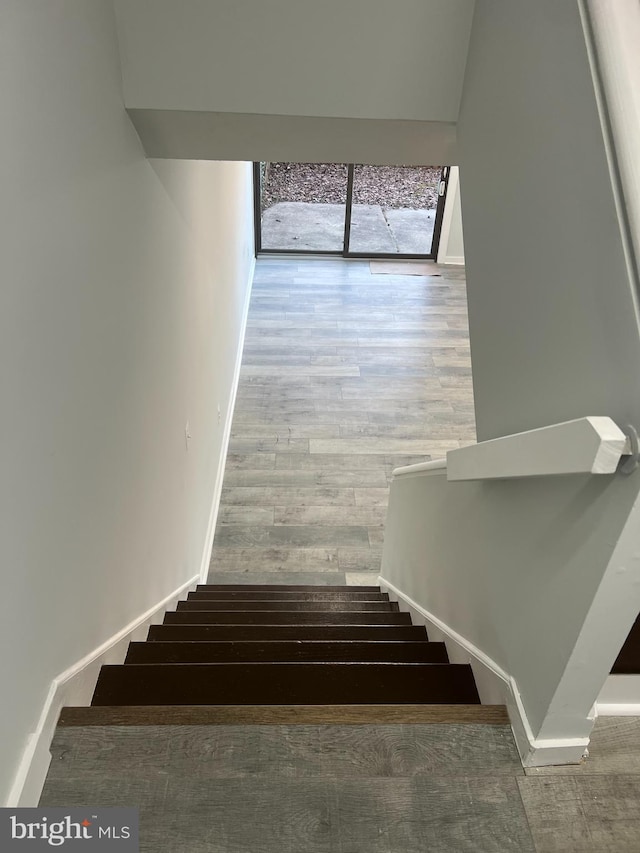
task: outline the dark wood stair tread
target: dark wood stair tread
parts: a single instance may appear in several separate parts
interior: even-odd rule
[[[370,626],[350,625],[250,625],[178,624],[151,625],[148,634],[148,641],[182,641],[205,640],[209,641],[232,640],[415,640],[428,640],[425,626],[403,625],[376,625]]]
[[[249,591],[253,590],[271,592],[295,592],[299,591],[306,592],[369,592],[380,593],[380,587],[376,586],[332,585],[308,585],[304,584],[294,585],[270,584],[199,584],[195,587],[198,591],[203,590],[226,591]]]
[[[62,727],[87,726],[168,726],[172,725],[191,726],[306,725],[348,725],[401,724],[418,725],[443,724],[472,724],[509,725],[509,719],[505,705],[455,704],[401,704],[386,704],[258,705],[193,705],[101,706],[63,707],[57,724]]]
[[[268,601],[253,601],[249,600],[235,601],[218,601],[199,597],[191,593],[186,601],[178,602],[178,610],[245,611],[249,610],[260,611],[325,612],[396,612],[400,609],[396,602],[380,601],[284,601],[280,600]]]
[[[389,601],[388,593],[376,592],[360,592],[358,587],[354,587],[354,592],[335,591],[330,587],[325,587],[326,592],[286,591],[273,590],[266,591],[255,589],[251,589],[247,591],[221,591],[216,587],[203,588],[199,587],[196,591],[189,593],[188,597],[205,598],[213,600],[226,601],[258,600],[307,601]]]
[[[136,664],[102,667],[93,699],[92,705],[128,704],[133,705],[270,704],[383,704],[388,703],[473,704],[479,701],[470,666],[462,664],[383,663],[209,663],[205,664]]]
[[[378,625],[382,624],[397,625],[411,625],[410,614],[399,612],[308,612],[278,611],[218,611],[200,610],[188,607],[180,607],[177,611],[165,613],[164,624],[212,624],[227,624],[298,625],[310,624],[323,625]],[[182,602],[179,604],[192,604],[189,602]]]
[[[205,642],[201,641],[183,642],[132,642],[129,646],[125,664],[138,663],[234,662],[355,661],[378,661],[446,663],[448,659],[444,643],[431,643],[424,641],[327,641],[323,640],[305,641],[294,640],[286,641],[254,641]]]

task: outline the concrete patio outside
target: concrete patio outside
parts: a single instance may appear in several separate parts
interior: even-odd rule
[[[344,236],[345,205],[301,202],[279,202],[265,210],[262,216],[262,249],[310,251],[343,251]],[[374,254],[430,254],[435,220],[436,210],[416,210],[405,208],[388,208],[377,205],[354,204],[352,210],[350,241],[350,251]]]

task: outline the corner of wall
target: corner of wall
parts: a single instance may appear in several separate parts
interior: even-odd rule
[[[520,694],[516,681],[510,676],[509,681],[509,690],[506,704],[516,744],[521,757],[523,767],[527,768],[540,767],[554,765],[579,764],[588,754],[589,738],[536,738],[533,734]]]
[[[200,575],[196,575],[78,661],[53,679],[35,730],[29,736],[24,750],[6,803],[6,807],[33,807],[37,805],[46,777],[51,757],[49,751],[61,709],[67,705],[89,705],[100,669],[103,664],[121,663],[124,659],[129,642],[144,638],[150,625],[159,623],[167,609],[176,605],[183,595],[199,582]]]
[[[445,642],[450,660],[454,663],[467,663],[471,665],[482,704],[502,704],[506,705],[516,745],[524,767],[538,767],[551,765],[580,763],[587,753],[589,738],[571,739],[535,739],[515,679],[477,647],[433,614],[426,610],[381,575],[378,579],[381,588],[388,592],[391,600],[398,602],[401,610],[411,613],[413,623],[426,625],[430,639]]]

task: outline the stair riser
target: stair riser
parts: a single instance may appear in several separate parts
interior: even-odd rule
[[[353,662],[406,662],[445,663],[449,660],[443,643],[414,642],[376,642],[281,641],[277,642],[246,641],[242,642],[178,642],[130,643],[125,664],[146,663],[177,663],[250,662],[292,662],[305,661],[328,662],[332,661]]]
[[[178,610],[242,611],[280,611],[303,612],[397,612],[400,608],[396,602],[362,602],[358,601],[338,602],[311,602],[269,601],[218,601],[200,598],[190,594],[188,600],[179,602]]]
[[[478,697],[469,666],[445,664],[207,664],[106,666],[102,668],[92,705],[126,705],[279,704],[317,704],[440,703],[453,704],[478,702]]]
[[[164,624],[245,624],[270,625],[411,625],[409,613],[350,612],[346,613],[287,612],[243,611],[209,611],[181,609],[176,612],[169,612],[165,614]]]
[[[131,642],[124,666],[103,666],[93,698],[93,706],[254,707],[355,706],[474,705],[480,702],[469,665],[449,665],[444,643],[429,643],[425,628],[411,624],[411,618],[376,587],[332,587],[297,585],[202,585],[173,611],[165,614],[163,625],[150,626],[147,643]]]
[[[311,640],[347,640],[351,641],[362,640],[427,640],[426,629],[421,626],[308,626],[218,625],[195,625],[166,624],[150,626],[147,639],[152,642],[161,641],[219,641],[294,640],[298,641]]]

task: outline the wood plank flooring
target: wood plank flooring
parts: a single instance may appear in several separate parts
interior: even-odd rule
[[[52,760],[41,800],[42,806],[138,806],[141,812],[141,850],[156,853],[230,853],[322,851],[328,853],[416,853],[430,850],[449,853],[636,853],[640,848],[640,718],[598,718],[587,761],[580,766],[522,770],[504,709],[466,708],[469,718],[459,724],[442,724],[437,709],[417,707],[414,724],[392,724],[399,710],[389,705],[377,724],[363,724],[371,709],[338,708],[332,725],[325,725],[326,708],[297,709],[275,707],[270,725],[254,725],[255,708],[213,708],[158,708],[66,708],[51,747]]]
[[[475,441],[475,432],[464,269],[430,265],[431,276],[371,275],[369,261],[305,259],[259,259],[256,270],[209,582],[216,583],[222,574],[258,573],[263,583],[274,573],[310,575],[329,574],[328,583],[364,583],[379,570],[390,475],[395,467],[442,456],[446,451]]]
[[[58,728],[52,747],[53,760],[40,805],[73,805],[96,803],[106,806],[136,804],[141,810],[141,851],[205,853],[314,853],[410,853],[431,850],[443,853],[535,853],[517,784],[521,769],[508,725],[435,725],[284,726],[118,726]]]
[[[539,768],[528,768],[518,782],[537,853],[636,853],[640,848],[640,717],[602,717],[597,719],[591,738],[588,759],[581,764]]]
[[[537,853],[636,853],[640,848],[640,816],[638,808],[640,801],[640,777],[633,775],[608,775],[562,776],[519,779],[518,783],[536,847]]]

